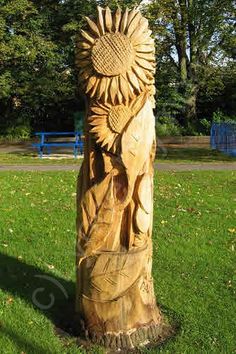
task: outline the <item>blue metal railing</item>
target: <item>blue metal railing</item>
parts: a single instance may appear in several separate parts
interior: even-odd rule
[[[213,123],[211,129],[211,136],[210,140],[211,148],[222,152],[227,154],[231,156],[236,156],[236,124],[232,123]]]

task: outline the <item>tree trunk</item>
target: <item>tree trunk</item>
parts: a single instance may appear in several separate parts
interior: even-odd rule
[[[78,44],[77,64],[86,91],[90,92],[88,96],[88,110],[85,122],[85,154],[78,185],[78,202],[77,279],[76,313],[87,337],[95,343],[116,349],[128,349],[157,340],[162,328],[162,318],[156,303],[151,272],[152,264],[153,171],[156,148],[155,141],[155,120],[152,109],[153,94],[154,50],[153,43],[150,39],[146,22],[137,11],[127,11],[122,15],[119,9],[112,17],[109,9],[104,10],[99,8],[99,19],[97,23],[88,20],[89,32],[82,32],[83,39]],[[140,57],[135,64],[134,42],[140,48]],[[81,59],[81,55],[89,56],[87,60]],[[89,54],[84,53],[84,48],[89,48]],[[128,40],[124,33],[131,34]],[[93,41],[93,32],[97,40]],[[91,68],[94,76],[90,76]]]

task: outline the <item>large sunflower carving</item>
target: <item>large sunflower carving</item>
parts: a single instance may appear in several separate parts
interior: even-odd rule
[[[76,64],[79,70],[79,77],[87,94],[96,100],[101,100],[104,104],[108,103],[114,105],[126,104],[143,92],[149,92],[152,96],[154,82],[153,75],[155,71],[155,53],[154,40],[150,37],[151,33],[148,27],[148,21],[142,16],[138,10],[131,10],[126,9],[124,13],[118,8],[116,12],[112,15],[111,11],[108,7],[105,9],[98,7],[98,16],[97,21],[93,21],[89,18],[86,18],[88,26],[87,31],[82,30],[79,38],[77,42],[77,47]]]

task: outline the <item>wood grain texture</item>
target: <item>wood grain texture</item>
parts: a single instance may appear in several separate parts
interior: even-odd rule
[[[155,156],[155,121],[152,109],[153,96],[150,88],[153,83],[154,65],[154,47],[149,42],[147,22],[137,10],[126,10],[123,14],[118,9],[113,15],[108,8],[104,9],[98,8],[98,24],[87,19],[90,30],[88,36],[83,32],[82,37],[92,45],[89,50],[92,54],[85,61],[93,74],[88,78],[85,90],[87,94],[88,111],[85,121],[85,154],[78,182],[77,205],[77,280],[76,311],[85,334],[92,342],[116,349],[131,348],[147,343],[157,338],[162,324],[162,317],[156,304],[151,273],[152,265],[152,237],[153,199],[153,164]],[[137,56],[131,39],[132,35],[136,42],[140,36]],[[76,63],[80,63],[84,69],[85,64],[84,59],[80,59],[78,50]],[[85,51],[86,46],[80,44],[78,48]],[[145,34],[140,33],[140,24]]]

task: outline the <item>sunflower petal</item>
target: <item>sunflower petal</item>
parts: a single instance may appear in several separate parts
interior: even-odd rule
[[[93,127],[95,126],[99,126],[99,125],[103,124],[104,120],[102,119],[96,119],[96,120],[89,122],[89,125]]]
[[[95,84],[97,79],[96,76],[91,76],[88,81],[87,86],[86,93],[87,93],[92,89]]]
[[[128,16],[129,11],[127,7],[124,13],[121,21],[121,25],[120,29],[121,33],[124,33],[126,29],[127,24]]]
[[[95,133],[100,133],[98,132],[102,129],[101,128],[100,126],[96,126],[92,128],[91,127],[90,132]]]
[[[92,32],[98,37],[100,37],[101,34],[97,26],[90,18],[86,17],[85,18]]]
[[[111,80],[108,76],[106,79],[106,86],[103,97],[104,97],[104,102],[105,104],[108,100],[109,93],[109,89],[111,81]]]
[[[129,38],[132,34],[137,28],[140,21],[142,17],[140,13],[138,12],[137,12],[132,21],[127,25],[128,29],[127,31],[127,35]]]
[[[100,143],[106,139],[110,132],[111,131],[106,128],[107,127],[102,126],[104,127],[99,127],[99,130],[97,134],[97,141],[95,142]]]
[[[140,45],[144,44],[152,46],[151,42],[150,41],[151,38],[147,32],[143,32],[145,33],[142,33],[131,39],[134,46]]]
[[[110,32],[112,31],[112,25],[113,21],[112,20],[112,16],[111,11],[109,7],[106,7],[105,12],[105,22],[107,30]]]
[[[97,94],[98,99],[100,99],[104,93],[104,92],[106,88],[106,82],[107,78],[106,77],[102,77],[100,81],[100,85],[98,87],[98,96]]]
[[[135,73],[136,73],[138,77],[143,83],[148,84],[151,82],[147,79],[143,69],[136,65],[135,64],[132,68]]]
[[[91,109],[91,111],[95,113],[95,114],[100,116],[104,116],[104,110],[96,106],[92,106]]]
[[[109,112],[110,110],[110,109],[107,105],[103,104],[100,102],[98,102],[97,105],[98,107],[103,109],[104,111]]]
[[[148,44],[138,44],[135,49],[136,49],[136,52],[139,53],[154,53],[154,49],[152,45]]]
[[[95,123],[100,121],[106,118],[106,115],[100,116],[102,115],[90,115],[88,119],[89,124],[94,125],[95,125]]]
[[[93,71],[91,68],[82,68],[79,72],[79,77],[85,80],[87,80],[91,75],[92,77]]]
[[[83,41],[84,42],[80,41],[77,41],[76,46],[78,49],[91,49],[91,44],[88,43]]]
[[[129,98],[129,91],[128,84],[126,80],[123,76],[120,76],[119,80],[120,92],[121,92],[123,96],[125,101],[127,101]]]
[[[147,60],[136,57],[135,62],[141,67],[148,70],[152,70],[150,71],[154,70],[154,69],[153,65],[149,62]]]
[[[81,51],[77,53],[77,54],[79,58],[83,58],[83,59],[88,57],[90,54],[90,52],[88,51]]]
[[[90,96],[93,97],[97,94],[96,93],[99,83],[99,80],[97,79],[90,93]]]
[[[104,17],[103,15],[104,9],[99,6],[97,6],[98,16],[98,22],[97,24],[99,29],[102,34],[105,34]]]
[[[139,23],[139,25],[136,32],[135,30],[130,36],[134,42],[141,39],[143,37],[147,35],[148,36],[152,35],[151,34],[151,31],[148,31],[148,21],[146,19],[142,18]]]
[[[121,90],[118,90],[117,95],[118,103],[121,104],[123,103],[123,97],[120,91]]]
[[[90,60],[81,58],[81,59],[77,57],[76,60],[76,64],[81,67],[85,67],[90,64]]]
[[[134,18],[138,13],[138,10],[134,8],[129,12],[127,22],[127,26],[129,26],[129,25]]]
[[[148,94],[146,93],[144,93],[140,95],[132,102],[131,107],[132,113],[133,115],[137,115],[139,112],[143,107],[146,102],[147,98],[148,98]]]
[[[134,72],[130,71],[128,71],[127,74],[129,81],[132,85],[136,91],[140,92],[140,88],[139,81],[136,74]]]
[[[155,57],[154,53],[138,53],[137,51],[136,56],[137,57],[141,59],[144,59],[151,62],[155,62]]]
[[[119,30],[120,24],[122,13],[120,8],[118,7],[114,16],[114,24],[115,32],[118,32]]]
[[[110,97],[110,101],[111,99],[112,104],[115,104],[117,94],[118,90],[118,82],[117,77],[114,76],[111,81],[110,89],[109,91]]]
[[[102,145],[103,148],[105,146],[108,145],[108,149],[110,148],[109,146],[112,146],[114,142],[114,132],[113,134],[110,130],[108,135],[107,133],[107,135],[106,138],[104,140],[101,145]]]
[[[135,96],[134,91],[134,89],[130,82],[128,80],[129,92],[129,96],[132,100]]]
[[[93,37],[91,37],[88,33],[83,30],[81,30],[81,34],[83,38],[87,40],[87,41],[93,45],[95,41]]]

